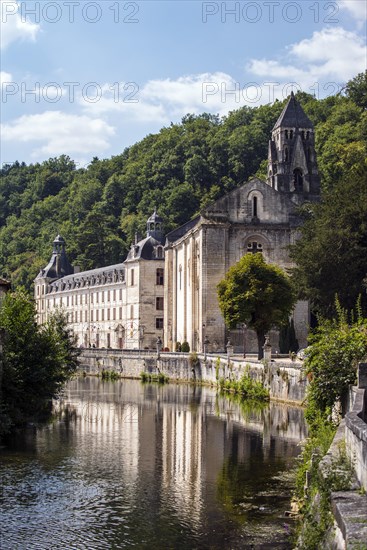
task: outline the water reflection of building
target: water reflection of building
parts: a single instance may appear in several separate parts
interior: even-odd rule
[[[192,524],[199,524],[200,514],[202,508],[201,487],[203,473],[202,469],[203,463],[203,424],[201,411],[179,410],[164,408],[163,413],[162,450],[163,470],[162,479],[163,493],[174,492],[176,510],[191,520]]]
[[[85,381],[89,389],[81,393],[71,392],[67,400],[77,409],[77,420],[74,427],[76,445],[87,444],[88,450],[82,454],[83,470],[102,477],[111,475],[117,491],[121,490],[124,499],[132,509],[148,500],[152,507],[148,521],[153,520],[158,509],[163,513],[172,512],[177,520],[189,525],[192,530],[199,532],[208,510],[218,508],[218,481],[231,473],[224,470],[227,463],[240,464],[243,472],[248,472],[249,479],[265,471],[275,458],[281,467],[291,461],[296,453],[296,443],[305,436],[301,410],[277,405],[263,411],[250,411],[245,418],[241,407],[225,398],[218,398],[212,390],[204,388],[191,388],[183,385],[162,387],[150,385],[143,386],[137,382],[103,384],[94,378],[72,383],[82,387]]]

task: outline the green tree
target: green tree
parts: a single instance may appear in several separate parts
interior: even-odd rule
[[[307,409],[307,420],[311,427],[317,422],[320,415],[325,418],[331,411],[333,405],[338,399],[343,400],[350,385],[355,383],[358,362],[366,358],[367,350],[367,319],[363,317],[359,306],[356,320],[350,321],[346,310],[341,308],[339,302],[336,301],[337,316],[330,320],[319,319],[318,327],[309,336],[310,345],[308,349],[305,361],[305,368],[310,380],[307,397],[308,404]]]
[[[301,229],[301,237],[291,249],[291,255],[297,265],[294,271],[293,278],[297,283],[303,297],[310,300],[313,310],[323,316],[331,318],[335,315],[335,295],[338,295],[342,307],[351,310],[354,306],[359,295],[362,295],[362,310],[367,313],[367,298],[364,280],[367,273],[367,170],[353,171],[349,177],[344,178],[324,193],[322,203],[311,207],[307,207],[305,222]]]
[[[279,267],[271,264],[267,264],[260,253],[244,255],[239,262],[230,268],[225,277],[218,285],[218,291],[219,305],[228,328],[235,328],[238,323],[245,323],[256,332],[258,341],[258,356],[260,360],[263,356],[263,348],[266,333],[274,326],[279,326],[288,321],[289,316],[295,304],[295,295],[291,281],[287,274]]]
[[[35,309],[34,302],[22,289],[14,293],[8,293],[2,303],[0,311],[0,328],[3,332],[3,368],[1,390],[1,411],[3,419],[8,421],[1,424],[7,428],[19,426],[30,420],[40,419],[50,408],[51,400],[56,397],[64,384],[76,370],[79,351],[74,346],[74,340],[67,326],[66,320],[60,313],[56,313],[45,326],[38,326],[35,321]]]

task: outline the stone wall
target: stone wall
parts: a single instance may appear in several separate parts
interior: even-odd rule
[[[197,381],[215,384],[221,378],[237,380],[248,371],[251,377],[262,382],[269,388],[271,398],[300,404],[304,401],[307,382],[301,368],[303,364],[284,359],[273,360],[267,366],[253,357],[247,358],[231,357],[229,362],[226,355],[208,354],[205,359],[203,354],[173,353],[161,353],[159,359],[156,353],[140,351],[101,350],[85,349],[80,356],[81,370],[91,374],[98,374],[102,369],[117,371],[122,377],[131,378],[139,378],[141,373],[145,372],[154,374],[163,373],[173,380],[191,382]]]
[[[367,491],[367,425],[366,421],[367,409],[367,363],[362,363],[359,365],[358,378],[358,386],[354,392],[353,405],[351,411],[346,414],[345,421],[345,436],[347,453],[353,464],[356,475],[361,486]]]

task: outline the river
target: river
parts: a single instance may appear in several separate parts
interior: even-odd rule
[[[289,509],[295,459],[300,451],[299,442],[307,435],[302,409],[272,403],[264,408],[249,407],[219,395],[211,388],[179,384],[157,385],[131,380],[108,382],[90,377],[71,380],[56,407],[53,421],[43,427],[31,427],[21,436],[14,437],[6,448],[0,449],[1,477],[0,512],[1,548],[22,550],[41,549],[93,550],[102,549],[258,549],[291,548],[290,535],[292,523],[283,513]]]

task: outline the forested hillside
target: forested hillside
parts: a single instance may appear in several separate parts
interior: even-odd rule
[[[223,119],[207,114],[198,116],[188,115],[178,124],[174,124],[124,150],[121,154],[106,160],[93,159],[87,169],[77,169],[70,158],[64,156],[33,165],[18,163],[3,167],[1,171],[0,194],[0,275],[10,278],[15,286],[21,284],[30,287],[39,269],[50,257],[52,241],[58,232],[65,236],[70,261],[85,269],[123,261],[136,231],[143,235],[146,219],[156,206],[164,219],[166,232],[188,220],[206,203],[240,185],[253,175],[265,176],[268,141],[274,124],[286,101],[253,108],[244,107],[233,112]],[[327,193],[352,173],[359,173],[361,178],[366,172],[366,75],[360,75],[349,83],[343,94],[320,100],[304,93],[297,93],[297,98],[316,127],[316,147],[323,188]]]

